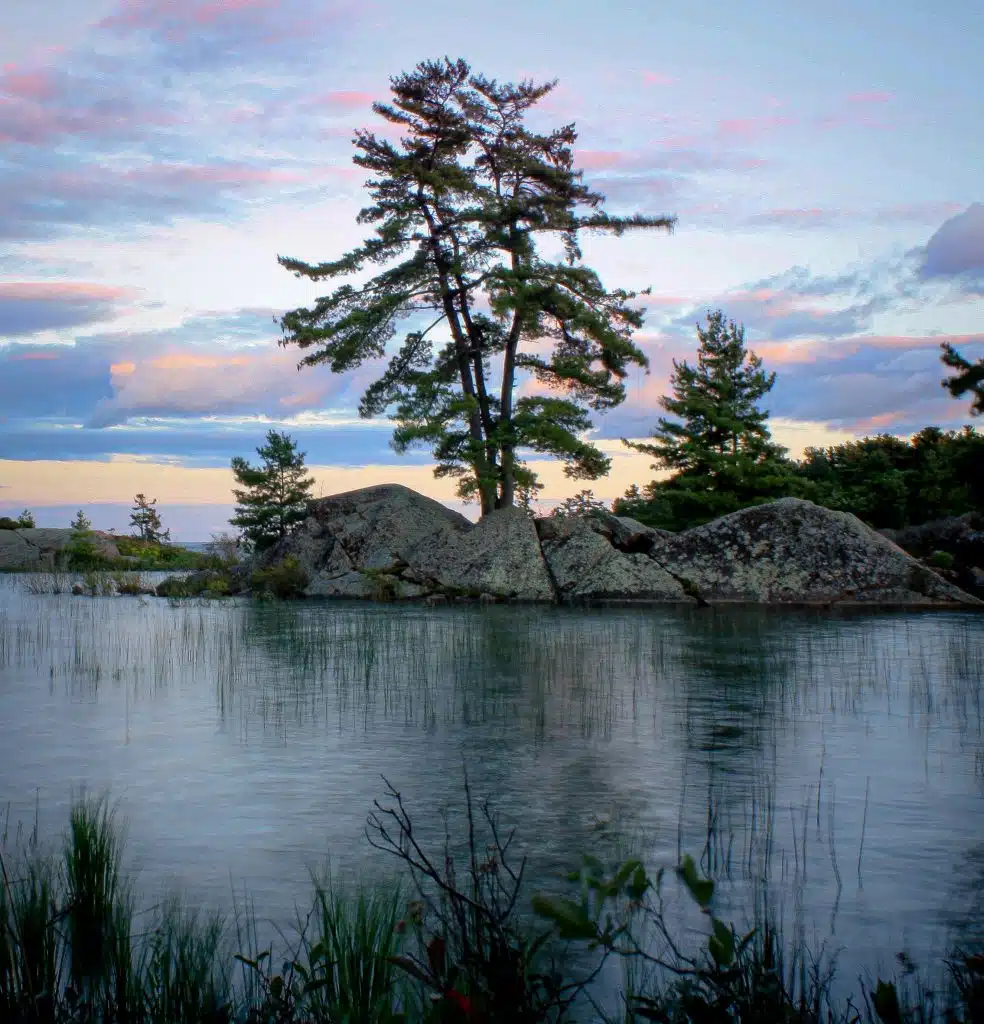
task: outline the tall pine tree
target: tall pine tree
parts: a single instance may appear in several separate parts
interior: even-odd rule
[[[420,63],[414,72],[392,78],[392,104],[375,103],[372,110],[406,132],[398,146],[367,131],[357,131],[355,163],[375,176],[366,183],[374,204],[360,211],[358,222],[377,225],[374,236],[336,261],[314,265],[279,256],[281,266],[313,281],[351,278],[368,263],[391,265],[369,281],[340,285],[309,309],[296,309],[282,317],[283,343],[308,350],[300,365],[326,364],[337,374],[390,354],[389,367],[368,387],[359,409],[364,418],[389,412],[396,423],[392,444],[398,452],[416,445],[429,445],[437,461],[435,475],[459,478],[459,494],[480,500],[482,514],[513,505],[519,493],[537,488],[537,479],[519,455],[525,450],[561,459],[570,478],[595,479],[609,472],[610,458],[583,437],[593,424],[588,412],[610,409],[625,400],[624,378],[632,365],[648,365],[631,335],[643,322],[643,311],[627,304],[636,293],[605,289],[595,271],[580,264],[579,230],[590,229],[621,234],[628,229],[672,229],[674,218],[637,215],[617,218],[600,211],[604,196],[589,189],[573,166],[574,124],[541,135],[524,124],[527,112],[557,84],[501,84],[472,73],[465,60]],[[535,239],[542,232],[563,239],[566,259],[556,262],[541,257]],[[396,353],[386,348],[399,320],[419,318]],[[534,378],[549,391],[516,397],[522,377]],[[439,327],[448,332],[446,342],[431,337]]]
[[[660,418],[650,442],[636,443],[623,439],[624,445],[654,457],[653,469],[677,471],[670,479],[648,485],[644,498],[636,491],[616,503],[619,511],[670,529],[684,529],[745,506],[766,501],[790,492],[792,486],[792,465],[786,458],[786,450],[772,441],[767,423],[769,414],[758,406],[774,385],[776,374],[764,371],[761,359],[745,348],[744,329],[718,311],[707,313],[707,327],[696,326],[699,343],[696,365],[674,360],[671,381],[673,397],[664,396],[659,403],[673,418]]]
[[[252,549],[259,552],[271,547],[288,534],[294,526],[306,517],[306,507],[314,481],[306,472],[304,464],[305,454],[297,451],[296,443],[285,433],[270,430],[266,437],[266,444],[257,448],[262,464],[254,466],[241,457],[232,458],[232,469],[240,489],[234,489],[233,493],[238,503],[230,523],[240,528],[242,537]]]

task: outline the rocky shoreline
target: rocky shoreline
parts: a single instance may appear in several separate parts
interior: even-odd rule
[[[252,569],[266,570],[292,562],[306,581],[301,591],[308,597],[440,601],[462,599],[562,604],[597,603],[805,605],[809,606],[984,607],[984,602],[954,584],[851,515],[792,498],[746,509],[677,535],[653,529],[630,519],[603,512],[584,517],[530,519],[520,508],[500,509],[475,524],[438,502],[400,485],[381,485],[312,501],[301,529],[259,557]]]
[[[853,516],[792,497],[742,510],[679,534],[653,529],[628,518],[601,511],[585,516],[532,519],[519,507],[497,511],[475,523],[440,503],[400,485],[380,485],[311,501],[307,518],[296,532],[246,565],[168,578],[156,587],[157,596],[229,595],[268,592],[278,596],[443,603],[475,601],[573,605],[755,605],[801,607],[983,608],[984,571],[972,568],[959,572],[922,561],[895,543],[896,536],[873,530]],[[0,570],[54,571],[73,531],[50,529],[0,530]],[[979,536],[963,520],[945,523],[935,531],[960,541]],[[932,523],[915,529],[927,552],[936,545]],[[117,554],[112,536],[95,533],[91,537],[107,556]]]

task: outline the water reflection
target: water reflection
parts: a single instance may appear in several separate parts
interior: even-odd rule
[[[559,872],[589,848],[636,849],[655,865],[691,851],[722,883],[722,897],[739,917],[758,898],[781,904],[792,928],[843,944],[845,962],[875,968],[891,962],[899,936],[915,958],[941,949],[941,931],[969,936],[984,878],[984,716],[984,618],[967,613],[841,615],[739,608],[578,611],[550,609],[181,602],[31,595],[11,576],[0,581],[0,796],[11,801],[11,818],[33,819],[36,789],[41,788],[42,825],[55,834],[63,825],[70,788],[84,783],[120,796],[130,824],[131,850],[148,888],[173,879],[214,904],[228,903],[230,878],[248,883],[259,910],[284,920],[307,891],[307,868],[328,853],[342,875],[368,863],[362,827],[385,775],[402,789],[424,832],[441,841],[440,806],[460,803],[462,768],[466,763],[477,793],[490,793],[543,872]]]

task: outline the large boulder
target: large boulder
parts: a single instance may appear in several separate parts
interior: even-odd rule
[[[63,528],[31,528],[14,530],[0,530],[0,571],[51,571],[64,567],[64,550],[74,537],[74,530]],[[97,553],[106,558],[119,558],[119,551],[111,534],[93,531],[86,538],[93,546]]]
[[[928,569],[887,538],[868,527],[851,514],[830,510],[801,499],[788,498],[742,510],[683,533],[656,538],[649,557],[694,588],[704,600],[767,603],[876,603],[886,605],[930,605],[980,602]]]
[[[680,582],[643,551],[655,541],[655,532],[640,524],[634,524],[638,529],[628,526],[635,521],[618,521],[618,517],[554,517],[538,520],[537,527],[543,552],[559,599],[568,602],[602,600],[642,600],[662,602],[693,602]],[[621,543],[621,548],[613,542],[616,536]]]
[[[526,601],[553,601],[554,594],[532,522],[519,508],[498,511],[475,524],[446,506],[400,485],[382,485],[349,492],[310,502],[308,518],[296,533],[265,553],[259,565],[269,565],[293,555],[311,580],[305,592],[311,596],[401,599],[422,597],[436,593],[479,597],[483,594]]]
[[[520,508],[513,507],[492,512],[457,538],[441,558],[429,567],[433,577],[446,589],[459,589],[476,596],[487,594],[520,601],[549,602],[554,601],[554,591],[533,520]]]

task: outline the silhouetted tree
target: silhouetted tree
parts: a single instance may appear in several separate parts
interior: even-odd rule
[[[943,342],[941,346],[942,351],[941,360],[945,365],[958,371],[957,375],[945,378],[941,382],[942,386],[948,390],[953,397],[961,398],[968,392],[972,393],[973,399],[970,412],[973,417],[984,413],[984,358],[978,360],[976,364],[972,364],[961,356],[949,343]]]

